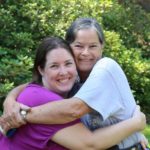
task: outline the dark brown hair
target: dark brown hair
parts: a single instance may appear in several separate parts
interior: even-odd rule
[[[46,56],[48,52],[54,49],[59,48],[63,48],[67,50],[65,51],[68,51],[73,57],[74,59],[74,56],[71,48],[69,44],[63,39],[59,37],[48,37],[44,39],[43,40],[37,49],[35,58],[34,62],[33,73],[33,77],[32,81],[33,83],[42,84],[42,78],[40,73],[38,69],[39,66],[42,69],[44,69],[46,62]]]

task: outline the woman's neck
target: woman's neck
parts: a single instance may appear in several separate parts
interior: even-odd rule
[[[79,75],[81,84],[82,83],[84,83],[88,77],[90,73],[91,72],[81,72],[80,70]]]
[[[60,97],[61,95],[64,99],[68,97],[68,92],[66,93],[60,94]]]

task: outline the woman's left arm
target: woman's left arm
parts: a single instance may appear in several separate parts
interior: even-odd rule
[[[145,119],[145,115],[142,113],[137,109],[135,115],[134,113],[134,117],[131,118],[113,125],[103,128],[98,129],[95,131],[91,133],[83,124],[79,123],[75,125],[68,127],[65,128],[59,131],[53,136],[52,140],[61,145],[69,149],[74,150],[80,149],[81,150],[95,150],[106,149],[114,145],[115,145],[125,138],[129,136],[131,134],[144,128],[146,123]],[[140,126],[136,126],[140,124],[142,125]]]

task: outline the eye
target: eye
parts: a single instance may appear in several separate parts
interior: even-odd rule
[[[74,63],[72,62],[68,62],[67,61],[66,66],[70,66]]]
[[[98,46],[96,45],[91,45],[90,48],[96,48]]]
[[[82,48],[84,47],[80,45],[76,45],[74,47],[78,48]]]
[[[56,69],[58,68],[58,65],[54,64],[50,66],[49,67],[49,68]]]

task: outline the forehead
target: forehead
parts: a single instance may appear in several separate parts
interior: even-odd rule
[[[75,41],[73,42],[86,43],[100,43],[99,40],[97,32],[94,30],[96,29],[90,28],[86,29],[81,29],[76,32],[76,34]]]
[[[57,49],[53,49],[47,53],[46,57],[46,61],[48,62],[52,62],[56,61],[57,62],[61,61],[65,61],[69,59],[73,59],[73,57],[69,51],[70,50],[67,50],[63,48],[55,48]]]

